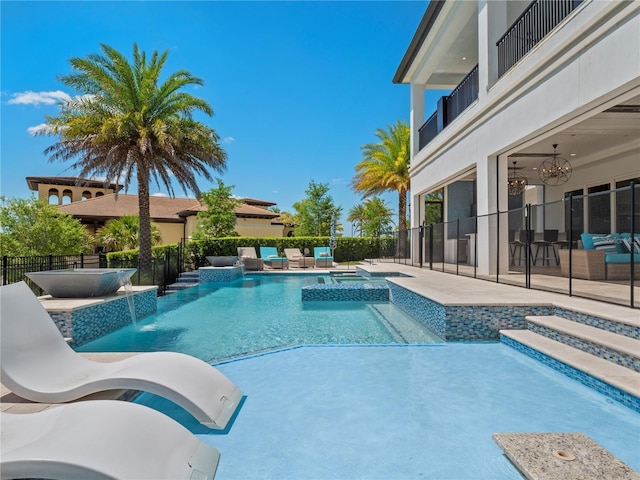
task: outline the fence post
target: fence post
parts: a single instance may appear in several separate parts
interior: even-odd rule
[[[531,248],[530,244],[531,218],[531,204],[526,204],[524,214],[525,212],[525,284],[528,289],[531,287],[530,283],[531,267],[530,263],[531,261],[530,248]]]
[[[49,266],[48,270],[53,270],[53,255],[51,254],[49,254],[48,258]]]
[[[569,247],[569,262],[568,266],[569,270],[569,296],[572,297],[572,260],[573,238],[573,194],[569,192],[569,231],[568,235]]]
[[[8,265],[8,258],[5,254],[5,256],[3,256],[2,265],[2,285],[7,285]]]
[[[433,224],[432,222],[429,226],[429,270],[433,270]]]
[[[420,225],[419,230],[418,249],[419,265],[421,269],[423,266],[423,254],[424,232],[424,225]]]
[[[634,247],[635,243],[634,238],[635,240],[635,182],[632,180],[630,184],[630,213],[631,217],[630,221],[631,239],[630,246],[631,244],[630,255],[630,307],[635,308],[634,295],[635,273],[635,256],[636,256]]]
[[[84,253],[80,253],[80,268],[84,268]]]
[[[456,275],[459,275],[459,242],[460,238],[459,231],[459,218],[457,218],[456,221],[456,250],[455,254],[456,262]]]

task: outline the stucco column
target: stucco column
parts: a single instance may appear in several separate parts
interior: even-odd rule
[[[497,228],[498,224],[505,223],[503,219],[498,220],[497,210],[498,202],[497,181],[496,176],[500,163],[494,158],[478,160],[476,171],[477,175],[476,190],[478,222],[477,243],[477,261],[478,275],[492,275],[496,273],[496,263],[498,256],[498,241]],[[506,161],[504,161],[504,169],[506,172]]]
[[[479,90],[479,96],[481,99],[485,97],[489,88],[498,80],[498,50],[496,44],[497,40],[505,33],[507,26],[507,2],[488,0],[478,0],[478,30]]]
[[[424,111],[425,95],[424,85],[414,84],[410,84],[410,124],[411,146],[411,160],[419,153],[419,129],[425,121]]]

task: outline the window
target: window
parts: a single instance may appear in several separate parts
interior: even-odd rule
[[[602,233],[604,234],[611,233],[611,193],[609,183],[588,188],[588,205],[587,203],[589,233]]]
[[[584,204],[583,189],[565,192],[565,199],[567,199],[565,203],[565,231],[572,230],[575,237],[584,231],[584,212],[583,208]],[[571,201],[568,200],[571,196]]]
[[[616,214],[616,231],[622,233],[631,231],[631,192],[630,187],[632,180],[635,184],[634,191],[634,213],[635,221],[634,229],[636,233],[640,231],[640,178],[637,178],[616,182],[615,204]]]

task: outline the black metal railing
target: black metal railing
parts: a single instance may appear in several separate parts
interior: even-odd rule
[[[427,120],[419,129],[419,147],[420,151],[423,148],[437,136],[439,132],[437,122],[437,111],[430,116]]]
[[[446,99],[446,108],[447,112],[446,116],[447,124],[451,123],[456,118],[472,103],[478,98],[479,85],[478,68],[477,64],[471,71],[452,92]]]
[[[501,38],[496,43],[498,50],[498,76],[500,77],[522,58],[539,42],[580,4],[583,0],[534,0],[516,20]]]
[[[478,98],[479,85],[478,68],[477,64],[462,81],[455,88],[450,95],[441,97],[438,103],[438,108],[419,129],[419,150],[423,148],[437,136],[444,128],[450,124],[466,109]]]
[[[166,250],[162,255],[153,258],[151,277],[143,279],[141,277],[137,258],[126,260],[122,259],[113,261],[107,264],[106,254],[50,255],[38,256],[2,257],[2,267],[0,283],[4,285],[25,281],[37,296],[47,294],[24,275],[31,272],[68,269],[75,268],[137,268],[137,272],[131,277],[132,285],[156,285],[158,289],[158,295],[163,295],[168,284],[174,283],[182,271],[183,259],[182,247],[176,251]]]
[[[77,268],[101,268],[106,266],[104,255],[99,254],[95,254],[88,255],[83,253],[75,255],[53,255],[31,256],[19,256],[15,257],[3,256],[2,261],[1,284],[6,285],[18,282],[24,280],[38,296],[45,293],[26,277],[25,273],[31,272]]]
[[[580,255],[574,250],[583,250],[581,233],[610,235],[609,230],[589,229],[587,216],[583,215],[583,203],[595,200],[602,192],[585,195],[570,195],[561,200],[537,205],[528,204],[517,209],[422,226],[409,231],[407,237],[407,251],[412,253],[406,258],[394,257],[395,262],[417,267],[534,289],[593,299],[637,308],[636,292],[640,275],[640,255],[636,249],[633,254],[624,250],[622,239],[640,238],[640,185],[632,181],[631,185],[607,191],[614,197],[616,206],[614,235],[616,252],[611,259],[602,255],[597,265],[583,260],[589,255]],[[485,232],[491,239],[488,246],[478,251],[477,232]],[[479,273],[479,260],[485,260],[482,271],[491,273]],[[617,255],[626,252],[626,256]]]

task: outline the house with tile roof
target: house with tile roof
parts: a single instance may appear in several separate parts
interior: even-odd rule
[[[138,215],[138,195],[117,193],[121,186],[75,177],[26,177],[29,188],[38,192],[38,198],[49,203],[57,203],[60,211],[67,213],[80,220],[94,237],[98,231],[108,220],[127,215]],[[197,217],[198,212],[206,210],[207,206],[194,198],[175,198],[163,196],[150,196],[150,213],[152,221],[157,224],[161,232],[163,244],[178,243],[184,238],[190,238],[199,223]],[[292,229],[277,220],[279,214],[268,210],[276,203],[250,198],[238,198],[242,202],[236,208],[236,231],[240,236],[263,237],[285,237]]]

